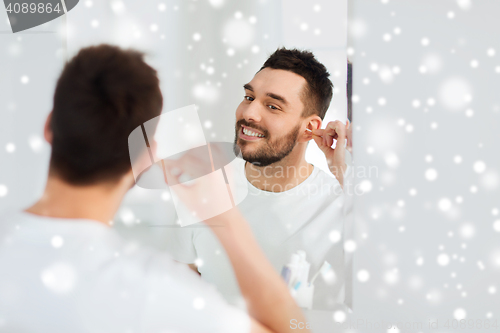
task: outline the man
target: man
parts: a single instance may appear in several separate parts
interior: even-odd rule
[[[11,332],[247,332],[290,332],[290,320],[305,322],[304,317],[294,302],[282,280],[266,259],[238,211],[233,209],[205,222],[208,226],[219,225],[214,232],[228,253],[251,316],[227,304],[212,287],[183,265],[174,262],[169,255],[139,248],[118,237],[109,225],[125,194],[134,183],[127,141],[129,134],[137,127],[160,114],[162,107],[162,98],[156,71],[143,61],[143,55],[135,51],[125,51],[113,46],[101,45],[82,49],[65,67],[56,85],[53,110],[46,123],[44,136],[52,146],[48,178],[45,190],[40,200],[24,211],[1,217],[0,225],[0,331]],[[178,189],[181,198],[199,199],[204,194],[200,184]],[[131,163],[142,163],[150,157],[145,150]]]
[[[326,260],[333,268],[322,272],[323,278],[316,279],[313,306],[317,309],[331,309],[344,301],[344,257],[343,244],[344,204],[345,198],[342,188],[348,168],[345,162],[345,150],[346,126],[340,121],[331,122],[322,130],[322,122],[333,95],[332,84],[325,66],[318,62],[311,52],[281,48],[272,54],[250,82],[244,85],[244,98],[236,110],[235,145],[243,157],[236,171],[248,188],[248,196],[238,206],[250,225],[258,241],[278,273],[290,262],[291,255],[303,250],[310,265],[309,283],[313,274],[320,270]],[[231,303],[237,304],[241,302],[240,292],[226,254],[217,239],[209,229],[190,226],[180,229],[173,229],[168,243],[175,246],[170,249],[176,260],[196,266],[203,279],[214,284]],[[325,155],[333,177],[307,162],[305,158],[306,146],[312,138]],[[339,141],[335,148],[331,147],[335,139]]]

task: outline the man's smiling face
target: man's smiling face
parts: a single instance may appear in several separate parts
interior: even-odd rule
[[[279,161],[291,153],[297,142],[299,135],[304,132],[306,124],[305,120],[302,116],[304,106],[302,98],[307,82],[303,77],[290,71],[265,68],[257,73],[249,83],[244,85],[245,95],[236,112],[235,143],[241,151],[243,159],[258,166],[266,166]]]

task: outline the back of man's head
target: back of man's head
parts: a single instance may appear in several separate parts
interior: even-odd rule
[[[142,53],[132,50],[123,50],[117,47],[108,45],[99,45],[83,49],[66,64],[56,86],[52,116],[49,125],[52,132],[52,152],[50,162],[50,173],[73,185],[88,185],[104,182],[113,182],[118,180],[132,168],[128,148],[128,135],[137,127],[161,113],[163,100],[156,71],[144,62]]]
[[[306,117],[311,115],[316,114],[323,120],[330,103],[333,95],[333,85],[329,78],[330,75],[324,65],[317,60],[312,52],[304,50],[280,48],[278,48],[266,61],[259,71],[265,68],[278,69],[290,71],[301,76],[306,80],[307,84],[302,93],[301,98],[304,104],[304,111],[302,116]]]

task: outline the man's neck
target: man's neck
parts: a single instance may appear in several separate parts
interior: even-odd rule
[[[74,219],[88,219],[98,221],[108,225],[113,218],[123,198],[129,187],[123,182],[114,185],[108,184],[104,184],[85,186],[78,186],[72,185],[54,176],[49,176],[44,193],[38,202],[24,211],[38,215],[50,217]]]
[[[245,171],[247,180],[254,186],[264,191],[275,192],[283,192],[291,189],[298,185],[308,178],[314,169],[314,166],[306,162],[305,157],[305,152],[293,152],[278,162],[265,167],[256,166],[250,163],[245,163]]]

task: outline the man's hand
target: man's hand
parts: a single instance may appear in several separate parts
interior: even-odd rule
[[[338,120],[327,123],[326,129],[316,129],[312,131],[314,141],[325,155],[330,170],[337,179],[343,188],[343,181],[347,166],[345,162],[345,143],[348,127],[349,129],[350,123],[347,119],[347,125]],[[336,148],[331,147],[335,139],[337,141]]]
[[[226,181],[231,182],[232,180],[227,173],[225,179],[222,170],[214,170],[214,166],[213,161],[221,161],[226,160],[223,156],[224,152],[216,145],[209,144],[205,155],[193,150],[184,153],[183,156],[177,159],[167,159],[163,160],[167,182],[171,189],[182,202],[192,216],[209,225],[213,223],[219,223],[222,219],[211,219],[222,214],[233,208],[232,198],[230,196],[230,188]]]

